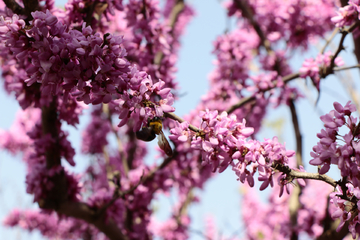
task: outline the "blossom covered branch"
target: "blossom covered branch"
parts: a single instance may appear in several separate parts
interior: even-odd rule
[[[322,79],[336,71],[343,71],[351,67],[339,67],[344,63],[338,56],[344,48],[344,38],[358,28],[359,3],[350,0],[348,6],[340,9],[340,15],[334,17],[336,6],[333,1],[231,1],[225,5],[228,15],[236,20],[235,29],[220,36],[214,41],[215,68],[209,76],[210,88],[195,110],[182,118],[175,114],[173,104],[178,95],[175,68],[182,34],[194,11],[183,0],[167,0],[162,7],[154,0],[109,1],[105,2],[76,0],[68,3],[64,11],[53,6],[53,2],[25,1],[22,6],[12,1],[5,1],[6,6],[0,18],[0,54],[5,90],[14,94],[23,110],[10,131],[0,133],[0,146],[13,153],[22,152],[24,161],[29,165],[26,180],[27,190],[47,213],[14,211],[5,221],[10,226],[18,225],[22,222],[35,222],[44,226],[43,234],[50,238],[77,239],[89,234],[99,239],[149,239],[156,236],[166,239],[187,239],[191,220],[185,209],[192,203],[200,200],[194,189],[201,188],[215,173],[231,168],[245,187],[255,187],[256,177],[262,191],[270,186],[275,189],[269,200],[275,207],[262,210],[251,196],[244,193],[244,204],[257,213],[245,213],[248,237],[254,240],[259,233],[279,239],[297,238],[302,231],[313,237],[325,236],[330,227],[322,226],[322,221],[329,215],[342,221],[337,230],[348,225],[353,237],[357,234],[359,190],[358,157],[359,120],[350,115],[357,109],[350,102],[345,105],[334,103],[335,110],[321,117],[325,127],[318,135],[321,141],[313,148],[311,164],[321,167],[319,173],[306,173],[301,160],[294,164],[294,151],[287,150],[277,137],[260,141],[255,137],[269,108],[287,104],[291,108],[298,142],[297,151],[300,157],[303,147],[294,104],[303,94],[290,81],[297,78],[310,78],[316,89],[320,91]],[[91,105],[91,120],[83,133],[82,152],[91,160],[81,176],[71,173],[62,162],[63,158],[73,167],[75,153],[67,133],[62,129],[63,123],[76,127],[86,105]],[[289,61],[295,49],[308,49],[311,42],[334,28],[335,23],[341,30],[341,37],[336,53],[322,52],[314,59],[306,59],[300,69],[292,70]],[[160,162],[149,163],[144,160],[147,152],[145,143],[134,137],[141,130],[146,129],[150,135],[141,140],[149,141],[159,134],[159,142],[166,140],[163,130],[170,128],[170,137],[175,147],[171,158],[159,151]],[[171,193],[174,189],[180,199],[166,223],[159,223],[152,217],[154,212],[151,203],[158,193]],[[320,212],[309,204],[311,193],[320,182],[324,182],[337,190],[330,194],[330,203]],[[334,163],[340,169],[342,180],[336,181],[325,174]],[[290,207],[292,200],[283,191],[291,192],[290,186],[296,178],[299,184],[298,192],[293,191],[297,207]],[[115,134],[117,146],[114,150],[109,134]],[[324,186],[322,201],[326,200],[330,190]],[[341,127],[348,128],[348,132],[342,136],[339,131]],[[274,233],[275,226],[280,226],[282,230]],[[283,201],[273,200],[280,195]],[[260,224],[251,224],[255,218]],[[319,180],[308,183],[305,179]],[[25,228],[33,230],[28,223]]]

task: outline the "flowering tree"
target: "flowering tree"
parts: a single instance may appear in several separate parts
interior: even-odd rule
[[[0,28],[0,50],[2,74],[5,91],[14,94],[22,110],[9,130],[0,132],[0,146],[14,154],[21,152],[27,166],[26,189],[39,205],[39,210],[13,210],[4,221],[7,226],[19,225],[29,230],[39,229],[46,238],[61,239],[188,239],[191,221],[185,209],[197,199],[192,190],[201,188],[216,173],[231,168],[247,189],[242,206],[253,211],[244,211],[243,217],[247,239],[299,239],[305,234],[311,238],[324,239],[342,239],[350,233],[354,239],[360,231],[359,218],[360,200],[360,124],[355,116],[356,108],[350,101],[344,105],[333,103],[334,110],[320,117],[325,126],[317,135],[319,141],[312,151],[310,164],[318,166],[318,173],[307,172],[303,167],[301,134],[295,103],[304,95],[291,81],[299,78],[310,82],[320,95],[326,76],[360,66],[341,66],[345,63],[337,56],[344,50],[344,40],[352,35],[355,48],[354,54],[360,61],[360,44],[359,31],[360,1],[354,0],[337,2],[329,0],[295,0],[285,1],[235,0],[224,3],[228,16],[236,20],[236,27],[220,36],[214,41],[215,67],[209,78],[211,87],[195,110],[180,118],[172,105],[179,95],[175,67],[182,34],[195,12],[184,0],[167,0],[161,6],[157,0],[69,1],[63,9],[56,8],[53,1],[23,1],[5,0],[1,7]],[[287,106],[291,111],[296,140],[296,151],[288,150],[275,137],[261,141],[254,136],[261,128],[261,122],[269,107]],[[64,159],[73,167],[75,152],[63,127],[64,123],[76,127],[87,104],[91,109],[91,121],[83,133],[82,152],[90,159],[88,167],[80,176],[64,166]],[[164,223],[155,222],[150,204],[157,192],[168,192],[177,191],[179,201],[172,213],[172,217]],[[292,69],[289,64],[295,51],[306,51],[314,41],[323,39],[331,30],[333,33],[315,59],[306,59],[300,69]],[[158,164],[146,164],[147,142],[153,140],[157,135],[162,162]],[[268,205],[262,205],[254,195],[253,188],[256,181],[260,182],[260,190],[272,187]],[[204,239],[217,239],[213,224],[210,220],[204,233]],[[332,165],[337,165],[340,175],[338,180],[326,175]],[[337,47],[334,53],[325,50],[333,42]],[[165,128],[170,130],[171,146],[164,134]],[[107,140],[110,135],[117,140],[115,145]],[[258,65],[258,71],[250,71],[250,65]],[[341,35],[338,43],[333,39],[337,35]]]

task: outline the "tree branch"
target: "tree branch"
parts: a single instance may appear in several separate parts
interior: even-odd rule
[[[58,135],[59,137],[59,131],[58,133],[60,123],[58,119],[57,110],[57,98],[53,97],[51,102],[50,102],[49,106],[43,106],[41,110],[41,120],[43,136],[44,135],[50,134],[51,138],[55,141],[54,144],[52,144],[51,148],[46,151],[46,165],[48,169],[52,168],[52,167],[60,165],[61,163],[60,149]]]
[[[298,238],[298,233],[296,230],[297,223],[298,217],[298,210],[300,209],[301,205],[299,198],[302,193],[302,188],[297,184],[294,188],[292,192],[289,200],[289,204],[290,220],[292,228],[291,240],[297,240]],[[302,137],[300,132],[300,128],[299,124],[296,110],[293,98],[288,101],[291,113],[293,125],[295,133],[296,141],[296,157],[297,167],[298,169],[300,165],[303,165],[302,156]]]
[[[171,28],[171,34],[174,38],[174,30],[176,22],[179,16],[183,10],[184,10],[185,6],[184,0],[177,0],[175,4],[172,9],[171,13],[169,17],[169,25]],[[160,65],[162,60],[164,56],[164,52],[160,51],[156,53],[154,60],[154,64],[156,65]]]
[[[358,65],[349,66],[345,67],[340,67],[334,68],[333,72],[334,70],[334,72],[339,71],[347,70],[356,68],[360,68],[360,67],[359,63]]]
[[[338,48],[334,55],[332,56],[330,65],[329,66],[326,70],[325,76],[331,73],[333,73],[333,70],[335,66],[335,60],[340,53],[341,51],[345,49],[343,45],[344,42],[347,35],[353,31],[359,26],[360,22],[360,21],[356,21],[356,22],[352,24],[349,28],[342,30],[341,31],[342,36],[341,37]]]
[[[4,0],[4,2],[7,8],[9,8],[11,10],[16,14],[21,15],[25,15],[25,9],[18,4],[15,0]]]
[[[359,66],[360,65],[356,65],[351,67],[337,68],[335,68],[335,59],[344,48],[343,45],[344,40],[348,33],[352,32],[360,23],[360,21],[358,21],[355,23],[347,29],[342,32],[342,37],[339,43],[339,46],[337,50],[333,56],[331,60],[331,63],[329,67],[325,69],[323,75],[322,73],[322,77],[325,77],[330,74],[336,71],[346,70],[352,68],[358,68]],[[248,103],[256,100],[256,96],[252,96],[241,99],[237,104],[235,104],[226,110],[229,114]],[[288,75],[284,77],[283,78],[284,83],[287,83],[292,80],[297,78],[301,75],[298,73],[294,73]],[[266,89],[262,90],[262,92],[265,92],[275,88],[277,86],[273,86]]]
[[[241,99],[237,104],[235,104],[226,110],[227,113],[229,114],[233,112],[237,109],[245,105],[245,104],[253,101],[257,99],[256,98],[255,96],[252,96]],[[301,75],[298,73],[292,73],[294,74],[290,74],[282,78],[284,83],[288,83],[290,81],[295,79],[299,77]],[[276,88],[275,84],[274,86],[268,88],[263,90],[262,92],[265,92],[270,90]]]
[[[24,5],[25,9],[25,15],[27,16],[27,20],[29,21],[32,20],[33,17],[32,17],[31,13],[34,12],[39,9],[39,7],[38,0],[23,0]]]
[[[121,230],[118,227],[115,222],[110,219],[105,219],[105,215],[99,215],[96,211],[91,209],[86,203],[67,201],[67,183],[65,173],[62,172],[50,178],[54,184],[54,186],[48,193],[47,198],[39,202],[40,208],[53,209],[60,214],[65,214],[66,216],[78,218],[96,226],[101,231],[109,238],[115,240],[127,240],[128,238],[123,235]],[[47,106],[42,107],[42,130],[44,135],[50,134],[54,142],[50,148],[46,153],[46,164],[48,169],[61,164],[60,147],[58,137],[60,126],[60,124],[57,113],[57,98],[53,97],[51,103]]]
[[[59,142],[59,136],[60,122],[58,118],[57,111],[57,98],[54,96],[48,106],[43,106],[41,110],[41,120],[42,132],[43,136],[50,135],[52,140],[47,148],[45,153],[46,163],[46,167],[48,170],[57,166],[61,165],[61,146]],[[67,200],[67,182],[65,174],[62,170],[61,172],[51,177],[51,181],[53,182],[54,186],[53,188],[47,191],[46,199],[41,199],[38,203],[41,208],[48,209],[56,209],[62,202]]]
[[[350,220],[345,222],[344,225],[338,233],[336,230],[340,222],[340,220],[339,219],[335,220],[329,219],[330,221],[330,223],[328,227],[326,229],[324,226],[324,232],[316,239],[319,240],[330,240],[328,239],[335,240],[340,240],[342,239],[349,234],[349,222]]]
[[[353,33],[354,50],[354,54],[356,57],[358,61],[359,64],[360,62],[360,37],[358,35],[354,35]],[[340,0],[342,8],[343,6],[344,8],[347,4],[348,6],[348,0]]]
[[[95,210],[91,209],[87,204],[80,202],[73,202],[67,201],[63,202],[57,210],[58,213],[63,214],[67,216],[72,217],[83,220],[95,226],[102,232],[111,240],[128,240],[128,238],[123,234],[121,230],[113,220],[109,219],[105,219],[105,216],[99,217]]]
[[[328,37],[330,38],[325,40],[326,42],[321,51],[322,55],[324,53],[327,47],[331,42],[339,31],[339,28],[335,28],[330,37]]]
[[[237,8],[241,10],[242,14],[245,18],[249,20],[250,24],[251,24],[258,35],[260,39],[260,44],[265,47],[266,51],[268,52],[272,52],[272,51],[269,39],[268,41],[260,26],[258,22],[255,20],[253,12],[250,6],[249,5],[247,0],[234,0],[234,2],[237,7]]]
[[[168,118],[172,119],[180,123],[184,122],[186,120],[184,120],[175,114],[170,112],[166,112],[168,113],[164,113],[164,116]],[[199,129],[194,126],[190,124],[189,125],[189,129],[193,131],[194,132],[200,132],[200,129]]]
[[[302,172],[294,170],[287,166],[285,166],[281,164],[273,164],[273,166],[272,166],[274,169],[284,173],[288,176],[294,179],[298,178],[303,179],[311,179],[323,181],[329,184],[335,188],[338,185],[336,181],[330,177],[324,174],[314,173]]]
[[[295,106],[294,101],[295,100],[291,99],[289,101],[289,106],[291,113],[293,125],[295,133],[296,141],[296,155],[297,167],[298,169],[300,165],[303,165],[302,156],[302,137],[299,124],[296,110]]]

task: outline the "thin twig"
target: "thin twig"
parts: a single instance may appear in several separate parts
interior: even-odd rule
[[[231,113],[237,109],[250,102],[256,100],[256,98],[255,96],[252,96],[241,99],[238,103],[237,103],[233,105],[225,111],[230,114]],[[286,83],[299,77],[301,75],[298,73],[292,73],[294,74],[290,74],[284,77],[283,78],[283,82]],[[277,86],[275,85],[266,89],[262,90],[262,92],[265,92],[275,88]]]
[[[164,116],[168,118],[172,119],[180,123],[184,122],[186,120],[184,120],[175,114],[174,113],[166,112],[168,113],[164,113]],[[189,129],[193,131],[194,132],[200,132],[200,129],[199,129],[194,126],[190,124],[189,125]]]
[[[124,150],[119,134],[117,130],[113,124],[112,118],[112,114],[110,111],[109,105],[107,104],[103,104],[102,111],[106,114],[107,118],[108,123],[109,122],[111,129],[111,130],[115,137],[117,141],[118,145],[118,149],[120,156],[121,161],[122,161],[125,174],[125,176],[127,176],[129,169],[128,161],[127,160],[125,156]]]
[[[328,176],[324,174],[314,173],[302,172],[291,169],[290,167],[279,164],[273,164],[273,166],[272,167],[277,170],[284,173],[288,176],[294,179],[296,178],[303,179],[311,179],[323,181],[329,184],[335,188],[338,184],[335,180]]]
[[[335,71],[346,70],[346,69],[358,67],[358,66],[349,67],[345,68],[335,68],[335,59],[344,48],[343,44],[346,36],[347,36],[347,34],[351,32],[358,27],[360,21],[358,21],[355,23],[347,29],[342,31],[342,35],[341,39],[339,43],[339,46],[332,58],[331,63],[329,67],[325,69],[324,77],[334,72]],[[232,112],[246,104],[247,103],[256,100],[256,96],[249,96],[251,97],[244,98],[240,100],[237,104],[235,104],[226,110],[228,113],[232,113]],[[284,77],[283,78],[284,83],[286,83],[290,81],[299,77],[301,75],[298,73],[294,73],[288,75]],[[276,87],[275,85],[264,90],[261,92],[265,92],[270,90]],[[241,2],[243,1],[235,0],[237,4],[237,2]]]
[[[256,98],[255,96],[252,96],[241,99],[238,103],[237,103],[233,105],[225,111],[229,114],[233,112],[237,109],[242,107],[243,106],[248,103],[256,100]],[[288,83],[288,82],[297,78],[301,76],[300,75],[299,73],[292,73],[294,74],[290,74],[284,77],[283,78],[284,83]],[[333,72],[346,70],[354,68],[360,68],[360,64],[358,65],[351,66],[345,67],[336,67],[332,70],[335,71]],[[275,85],[266,89],[262,90],[262,92],[265,92],[275,88],[276,87]]]
[[[290,240],[297,240],[299,236],[298,235],[298,231],[297,233],[296,229],[298,222],[298,212],[301,207],[300,198],[302,191],[301,187],[297,184],[294,188],[290,196],[288,204],[289,206],[289,210],[291,226],[292,227]]]
[[[338,32],[339,30],[339,28],[335,28],[331,35],[329,39],[326,39],[326,42],[321,51],[322,55],[324,53],[327,47],[331,42]]]
[[[296,157],[297,167],[298,169],[300,165],[303,165],[302,156],[302,138],[295,105],[293,98],[288,101],[291,113],[293,125],[295,133],[296,141]],[[289,199],[289,209],[291,225],[294,229],[296,228],[298,219],[298,210],[300,209],[301,205],[299,198],[302,193],[302,189],[300,185],[295,185],[294,189],[293,190]],[[290,240],[296,240],[298,239],[298,235],[297,231],[292,231]]]
[[[360,110],[360,105],[359,101],[358,92],[355,85],[354,80],[350,73],[351,72],[344,72],[345,76],[340,75],[340,77],[338,78],[341,84],[342,84],[349,94],[353,102],[356,106],[356,109]],[[359,66],[360,68],[360,65]]]
[[[334,55],[332,56],[330,65],[329,66],[326,70],[326,74],[328,74],[332,73],[335,66],[335,60],[340,53],[341,51],[345,49],[343,45],[344,42],[347,35],[356,29],[359,25],[360,21],[357,21],[354,23],[348,28],[341,31],[342,36],[341,37],[338,48]]]
[[[348,69],[360,68],[360,64],[357,65],[344,67],[335,67],[333,71],[336,72],[337,71],[350,70]]]
[[[128,240],[128,237],[123,234],[121,230],[113,220],[109,219],[105,219],[105,216],[99,217],[98,216],[95,210],[94,210],[88,205],[86,203],[80,202],[67,201],[62,203],[57,211],[58,213],[63,214],[67,216],[72,217],[86,221],[86,222],[94,225],[110,239],[113,240]]]
[[[175,25],[182,11],[184,10],[185,6],[184,0],[177,0],[172,9],[171,13],[169,17],[169,25],[171,28],[171,34],[174,38],[174,33]],[[158,51],[160,52],[157,52],[154,58],[154,64],[156,65],[160,65],[163,58],[164,58],[164,54],[162,51]]]
[[[355,52],[353,52],[356,57],[358,62],[360,62],[360,39],[358,35],[359,34],[353,34],[354,51]],[[341,6],[342,7],[344,7],[348,5],[349,1],[347,0],[340,0]]]
[[[298,169],[300,165],[303,165],[302,156],[302,137],[299,124],[296,110],[295,106],[294,101],[295,100],[291,99],[289,101],[289,106],[291,113],[293,125],[295,133],[296,141],[296,157],[297,167]]]
[[[267,52],[272,52],[270,42],[266,37],[260,26],[260,24],[255,20],[253,12],[250,7],[247,0],[234,0],[234,2],[237,7],[237,8],[241,10],[242,14],[245,18],[249,20],[250,24],[251,24],[258,35],[260,39],[262,47],[263,46],[264,46]]]
[[[117,187],[114,191],[112,199],[98,210],[96,214],[99,216],[102,216],[105,212],[114,202],[120,198],[124,199],[125,196],[129,194],[134,192],[139,185],[143,183],[143,180],[144,174],[143,174],[137,184],[136,184],[127,190],[125,191],[120,191],[120,186],[117,186]]]
[[[104,205],[96,212],[96,216],[98,217],[102,217],[106,210],[120,198],[124,198],[126,195],[131,194],[136,190],[138,186],[147,182],[151,180],[155,175],[158,171],[164,168],[176,157],[177,153],[178,152],[175,152],[172,157],[168,157],[164,159],[164,160],[161,164],[154,168],[146,175],[143,174],[140,178],[137,184],[136,184],[127,190],[125,191],[120,191],[120,186],[118,186],[115,190],[112,198],[109,202]]]

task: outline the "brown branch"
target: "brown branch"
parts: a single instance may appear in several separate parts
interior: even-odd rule
[[[144,176],[141,183],[144,183],[151,180],[154,176],[156,172],[163,169],[174,159],[175,159],[178,153],[176,149],[171,157],[166,157],[162,163],[158,166],[152,169],[148,174]]]
[[[177,1],[172,10],[169,19],[169,25],[172,29],[172,32],[174,28],[178,18],[180,14],[184,9],[185,5],[184,0],[177,0]]]
[[[293,125],[295,133],[296,141],[296,155],[297,167],[298,169],[300,165],[303,165],[302,156],[302,137],[299,124],[296,110],[295,105],[293,99],[290,99],[289,102],[289,106],[291,113]]]
[[[342,35],[341,40],[340,40],[338,49],[332,57],[331,61],[330,66],[325,69],[322,75],[322,77],[326,77],[327,75],[331,74],[335,71],[339,71],[348,69],[358,67],[358,65],[352,67],[342,68],[335,68],[335,59],[344,48],[343,44],[346,36],[353,31],[359,26],[360,22],[360,21],[358,21],[352,25],[348,28],[344,30],[342,30]],[[229,114],[248,103],[256,100],[256,96],[252,96],[241,99],[237,104],[235,104],[226,110]],[[299,77],[301,75],[298,73],[294,73],[288,75],[284,77],[283,78],[284,83],[286,83],[290,81]],[[234,0],[236,4],[240,4],[241,5],[245,3],[247,1]],[[262,92],[265,92],[275,88],[277,86],[273,86],[266,89],[262,90]]]
[[[294,170],[287,166],[285,166],[281,164],[273,164],[273,166],[272,166],[274,169],[284,173],[289,177],[294,179],[298,178],[301,179],[311,179],[323,181],[329,184],[335,188],[338,185],[336,181],[330,177],[324,174],[314,173],[302,172]]]
[[[345,222],[345,223],[341,230],[337,233],[336,229],[341,221],[339,219],[335,220],[333,220],[329,211],[330,201],[330,197],[328,197],[327,200],[326,213],[325,217],[322,221],[323,229],[324,229],[322,234],[316,239],[319,240],[324,240],[331,239],[338,240],[343,239],[347,234],[348,236],[349,230],[348,232],[349,221]]]
[[[328,239],[335,240],[341,240],[350,233],[348,229],[349,227],[349,222],[350,220],[346,222],[339,232],[336,231],[337,228],[340,222],[340,220],[339,219],[335,220],[329,219],[330,222],[328,227],[326,229],[324,226],[324,232],[316,239],[319,240],[330,240]]]
[[[25,9],[18,4],[15,0],[4,0],[4,2],[7,8],[9,8],[11,10],[16,14],[21,15],[25,15]]]
[[[107,118],[108,123],[109,122],[111,130],[115,137],[118,145],[118,149],[123,166],[126,177],[129,171],[129,165],[127,159],[126,159],[122,143],[119,135],[117,130],[114,125],[112,119],[112,113],[110,112],[109,105],[107,104],[103,104],[102,111],[106,114]],[[109,179],[109,176],[108,177]]]
[[[45,153],[46,163],[46,167],[48,170],[57,166],[61,165],[61,146],[59,142],[59,136],[60,122],[58,118],[57,111],[57,98],[54,96],[48,106],[43,106],[41,110],[41,120],[42,132],[43,136],[50,135],[52,140],[49,144],[47,148]],[[40,208],[49,209],[56,209],[61,203],[67,199],[67,182],[65,174],[62,170],[61,172],[51,177],[51,181],[53,182],[54,186],[53,188],[47,191],[46,199],[41,199],[38,203]]]
[[[127,190],[125,191],[121,191],[120,189],[120,185],[118,184],[116,184],[116,188],[114,191],[112,199],[107,203],[100,208],[97,212],[98,217],[99,216],[103,216],[102,215],[116,200],[120,198],[124,199],[126,195],[127,195],[134,192],[139,185],[143,183],[143,180],[144,174],[143,174],[140,179],[139,182]],[[120,176],[118,175],[119,176],[115,176],[117,182],[120,183]]]
[[[186,120],[184,120],[175,114],[170,112],[166,112],[168,113],[164,113],[164,116],[168,118],[172,119],[180,123],[184,122]],[[189,125],[189,129],[193,131],[194,132],[200,132],[200,129],[199,129],[194,126],[190,124]]]
[[[174,216],[179,227],[183,226],[183,224],[181,222],[181,216],[186,214],[187,209],[194,199],[194,194],[193,196],[192,189],[194,188],[190,188],[187,195],[186,194],[186,198],[181,205],[178,211],[177,215]]]
[[[86,26],[91,26],[92,21],[94,12],[97,4],[100,4],[96,1],[94,2],[87,2],[85,6],[84,11],[86,14],[85,18],[84,19],[85,24],[86,22]]]
[[[331,65],[325,70],[325,74],[323,74],[323,77],[336,71],[349,70],[347,69],[356,68],[360,68],[360,65],[356,65],[348,67],[336,68],[335,65],[335,59],[344,47],[342,45],[346,36],[349,32],[351,32],[357,27],[360,22],[359,20],[357,23],[355,23],[350,27],[346,30],[344,30],[342,37],[340,41],[339,46],[336,52],[333,56],[331,61]],[[229,114],[233,112],[237,109],[242,107],[243,106],[248,103],[256,100],[256,96],[252,96],[241,99],[238,103],[237,103],[233,105],[225,111]],[[284,77],[283,78],[284,83],[286,83],[299,77],[301,75],[298,73],[294,73],[288,75]],[[265,92],[275,88],[277,86],[273,86],[266,89],[262,90],[262,92]]]
[[[292,192],[288,202],[289,206],[289,210],[291,226],[292,227],[291,231],[291,235],[290,239],[293,240],[297,240],[298,238],[298,233],[296,230],[296,228],[298,224],[298,210],[300,209],[301,205],[299,198],[302,192],[302,191],[301,187],[297,184],[296,184]]]
[[[257,99],[256,98],[255,96],[252,96],[241,99],[238,103],[237,103],[233,105],[225,111],[229,114],[233,112],[237,109],[245,105],[245,104],[253,101]],[[295,79],[299,77],[301,75],[298,73],[292,73],[294,74],[290,74],[282,78],[284,83],[288,83],[290,81]],[[273,86],[263,90],[262,92],[265,92],[275,88],[276,87],[275,85]]]
[[[353,34],[354,49],[354,53],[358,61],[359,64],[360,62],[360,37],[356,35]],[[342,8],[343,7],[344,7],[348,5],[348,0],[340,0]]]
[[[326,42],[321,51],[322,55],[324,53],[327,47],[331,42],[339,31],[339,28],[335,28],[331,35],[329,39],[326,39]]]
[[[339,71],[347,70],[356,68],[360,68],[360,64],[357,65],[344,67],[340,67],[334,68],[333,72],[334,70],[334,72]]]
[[[32,15],[30,14],[33,12],[34,12],[39,9],[39,5],[38,0],[23,0],[24,5],[25,9],[25,15],[27,16],[27,20],[29,21],[33,19]]]
[[[109,219],[105,219],[105,216],[99,217],[96,211],[90,208],[87,204],[80,202],[74,202],[66,201],[68,202],[63,202],[57,210],[58,214],[63,214],[67,216],[72,217],[86,221],[86,222],[94,225],[110,239],[113,240],[128,240],[128,238],[123,234],[121,230],[113,220]]]
[[[245,17],[250,23],[253,27],[259,37],[261,42],[260,42],[262,46],[264,46],[267,52],[272,52],[272,51],[269,39],[268,41],[260,26],[258,22],[255,20],[253,12],[250,6],[249,5],[247,0],[234,0],[234,2],[237,8],[241,10],[243,17]]]
[[[41,112],[41,117],[42,131],[43,135],[45,135],[50,134],[51,138],[55,141],[51,146],[46,152],[46,167],[49,169],[55,166],[57,166],[61,164],[60,148],[58,136],[59,132],[58,133],[60,123],[58,119],[57,110],[57,98],[53,97],[51,102],[50,102],[49,106],[46,106],[42,107]]]
[[[341,34],[342,34],[337,51],[335,53],[332,57],[330,65],[326,70],[326,74],[333,73],[333,70],[335,66],[335,61],[336,57],[340,54],[341,51],[345,49],[343,45],[344,42],[347,35],[353,31],[359,26],[360,22],[360,21],[356,21],[356,22],[349,27],[349,28],[341,30]]]
[[[54,184],[54,187],[47,193],[47,198],[39,201],[39,207],[47,209],[53,209],[60,214],[81,219],[89,223],[94,225],[108,237],[114,240],[127,240],[128,238],[124,236],[114,221],[107,219],[106,220],[104,215],[98,215],[97,212],[84,203],[68,201],[67,198],[67,183],[64,171],[52,177],[51,180]],[[61,164],[60,146],[58,140],[58,136],[60,127],[59,124],[60,124],[57,113],[57,98],[53,97],[51,103],[47,106],[42,107],[42,130],[44,135],[50,134],[53,140],[51,147],[46,152],[46,164],[48,169]]]
[[[169,17],[169,25],[171,28],[171,35],[174,36],[174,31],[175,25],[177,21],[179,16],[183,10],[184,10],[185,6],[184,0],[177,0],[175,4],[172,9],[171,13]],[[154,64],[156,65],[160,65],[162,60],[164,57],[164,53],[161,51],[160,51],[156,53],[154,60]]]
[[[290,220],[292,228],[293,228],[291,236],[291,240],[297,240],[298,238],[298,234],[296,230],[295,230],[297,225],[298,215],[298,210],[300,209],[301,205],[299,198],[302,193],[302,189],[300,185],[296,184],[291,194],[289,201],[289,206]],[[300,132],[300,128],[299,124],[296,110],[295,106],[294,101],[295,100],[291,99],[289,101],[289,106],[291,113],[293,125],[295,133],[296,141],[296,157],[297,167],[298,169],[300,165],[303,165],[302,156],[302,137]]]

